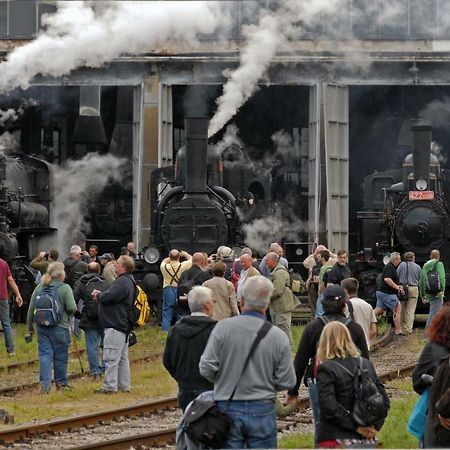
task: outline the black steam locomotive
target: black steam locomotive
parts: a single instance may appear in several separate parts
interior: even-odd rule
[[[446,200],[450,194],[450,171],[441,169],[438,158],[431,153],[432,129],[426,125],[416,124],[411,127],[413,139],[412,153],[405,157],[401,169],[378,172],[365,177],[362,187],[364,208],[357,213],[360,229],[360,248],[365,248],[355,266],[364,287],[366,298],[375,297],[376,276],[383,264],[388,262],[390,252],[396,251],[402,253],[409,250],[415,253],[417,263],[421,265],[428,260],[432,249],[439,249],[445,266],[449,267],[450,258],[449,233],[450,215],[449,206]]]
[[[270,206],[271,174],[268,170],[258,166],[251,161],[246,151],[234,144],[219,152],[216,147],[209,145],[207,136],[208,118],[199,117],[186,119],[186,145],[178,151],[176,165],[152,171],[150,189],[152,201],[151,246],[144,251],[144,258],[136,261],[136,277],[142,281],[144,289],[153,297],[160,297],[159,293],[154,291],[162,284],[159,275],[159,263],[167,254],[170,249],[175,248],[191,253],[198,251],[212,253],[221,245],[233,246],[243,244],[242,225],[265,213]]]

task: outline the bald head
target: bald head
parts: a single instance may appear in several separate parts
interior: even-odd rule
[[[193,264],[198,266],[200,267],[204,267],[205,265],[205,256],[204,254],[200,252],[197,252],[193,254],[192,261]]]
[[[169,259],[173,261],[178,261],[180,258],[180,252],[178,250],[174,249],[169,252]]]
[[[88,264],[88,273],[94,273],[99,274],[100,272],[101,267],[99,266],[101,265],[96,262],[92,262]]]

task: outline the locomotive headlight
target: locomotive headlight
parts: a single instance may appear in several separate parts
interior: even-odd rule
[[[147,248],[144,254],[144,258],[147,263],[152,264],[157,263],[160,257],[160,253],[159,250],[155,247],[150,247],[148,248]]]
[[[417,190],[421,191],[425,191],[427,189],[428,185],[427,181],[424,179],[418,179],[416,182],[416,186]]]

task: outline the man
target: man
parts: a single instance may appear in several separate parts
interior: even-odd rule
[[[346,318],[344,314],[347,301],[347,297],[344,289],[340,286],[336,285],[332,285],[324,290],[323,295],[324,316],[313,319],[307,324],[301,338],[294,360],[294,364],[297,380],[294,388],[288,391],[290,402],[296,401],[300,384],[303,379],[305,385],[308,386],[311,405],[313,412],[315,427],[315,437],[317,437],[318,424],[320,419],[319,412],[317,389],[314,368],[317,348],[321,333],[326,323],[337,320],[342,322],[346,325],[355,344],[359,349],[362,357],[369,358],[369,352],[364,333],[360,325],[350,318]]]
[[[177,289],[177,303],[175,311],[178,316],[190,315],[190,311],[188,301],[188,293],[193,286],[200,286],[206,281],[212,278],[212,274],[207,269],[207,259],[203,253],[197,252],[192,257],[192,267],[184,271],[179,278]]]
[[[102,275],[106,282],[110,284],[112,284],[116,278],[115,268],[115,264],[113,255],[110,253],[106,253],[100,256],[99,255],[99,260],[102,266],[103,266]]]
[[[333,261],[331,257],[331,252],[328,250],[321,250],[318,255],[318,259],[320,267],[319,275],[318,292],[318,296],[315,307],[315,317],[319,317],[324,314],[324,310],[322,302],[322,294],[328,283],[328,274],[332,269],[335,264],[339,264],[337,262],[333,264]]]
[[[134,242],[128,242],[127,245],[128,255],[133,258],[136,258],[136,248]]]
[[[111,286],[103,293],[96,289],[92,291],[92,298],[99,302],[99,314],[100,324],[104,329],[104,351],[103,356],[105,367],[105,376],[103,386],[94,392],[108,394],[115,393],[119,390],[129,393],[130,387],[130,369],[128,355],[128,336],[132,328],[130,321],[130,314],[136,292],[136,288],[132,273],[134,269],[134,260],[128,256],[120,256],[116,263],[116,272],[117,278]]]
[[[266,256],[266,262],[267,266],[271,271],[271,275],[273,286],[273,292],[270,301],[270,312],[272,323],[284,331],[289,340],[290,345],[292,345],[291,321],[292,311],[300,303],[289,287],[290,281],[290,276],[286,268],[279,263],[279,257],[277,253],[273,252],[269,252]]]
[[[163,363],[166,369],[177,382],[179,387],[178,398],[179,407],[184,411],[190,402],[203,392],[214,389],[212,383],[201,376],[199,370],[200,358],[205,348],[212,331],[217,322],[212,319],[214,308],[211,289],[200,286],[194,286],[188,295],[188,299],[191,315],[184,317],[169,330],[163,354]]]
[[[348,254],[346,250],[339,250],[337,254],[337,262],[333,265],[331,269],[324,274],[324,281],[326,286],[333,284],[339,285],[345,278],[350,278],[350,270],[347,262]]]
[[[48,267],[48,265],[57,260],[59,256],[58,250],[51,249],[50,252],[42,251],[30,262],[30,266],[34,269],[39,271],[41,275],[46,274]]]
[[[247,280],[244,285],[241,299],[242,307],[242,314],[222,321],[214,328],[199,364],[200,374],[214,384],[214,397],[220,410],[225,411],[232,423],[224,448],[277,448],[277,428],[275,414],[275,402],[278,392],[290,388],[295,382],[295,375],[292,365],[289,342],[286,336],[280,329],[272,326],[266,336],[262,339],[241,376],[242,368],[257,334],[266,319],[265,313],[268,307],[273,288],[272,284],[267,278],[255,276]],[[232,401],[228,402],[235,388],[236,388]]]
[[[239,279],[237,283],[236,296],[239,305],[242,292],[242,287],[246,280],[252,277],[256,276],[260,276],[259,271],[253,267],[253,263],[252,256],[246,253],[240,256],[239,261],[241,268],[239,276]]]
[[[0,321],[3,329],[5,344],[8,356],[15,356],[15,351],[10,316],[8,286],[11,288],[15,295],[15,301],[20,308],[24,303],[17,285],[11,274],[10,268],[6,261],[0,258]]]
[[[401,301],[401,322],[402,334],[412,334],[415,314],[415,310],[417,305],[419,288],[418,290],[421,269],[419,265],[415,263],[415,254],[412,252],[406,252],[404,255],[404,260],[398,266],[397,271],[399,278],[400,284],[408,286],[407,298]]]
[[[183,272],[189,269],[192,265],[192,256],[185,252],[174,249],[169,252],[169,256],[161,262],[160,268],[163,278],[163,300],[162,323],[162,330],[168,331],[172,323],[175,314],[175,310],[177,303],[177,288],[179,280]],[[186,260],[180,263],[180,256],[183,256]]]
[[[279,257],[279,263],[288,270],[288,263],[287,259],[283,256],[284,252],[282,247],[277,243],[271,243],[269,249],[269,253],[272,252],[276,253]],[[270,279],[271,275],[271,272],[269,267],[267,266],[266,261],[266,255],[261,261],[260,265],[259,266],[259,271],[261,275],[266,277]]]
[[[83,303],[81,313],[76,314],[80,320],[79,327],[83,330],[85,335],[86,351],[91,375],[94,379],[100,377],[103,372],[102,362],[99,358],[99,348],[100,344],[103,339],[103,329],[100,324],[98,312],[99,308],[98,303],[92,299],[92,291],[96,289],[103,293],[110,285],[100,275],[100,265],[96,262],[92,262],[88,264],[88,273],[84,275],[75,283],[74,294],[75,299],[80,299]]]
[[[401,262],[401,258],[399,252],[393,252],[390,257],[390,261],[383,269],[379,287],[376,292],[376,307],[374,311],[377,317],[382,314],[386,310],[393,312],[393,318],[396,336],[402,334],[401,321],[401,308],[397,293],[403,294],[403,288],[400,283],[397,271],[397,268]]]
[[[83,275],[87,272],[87,263],[82,260],[83,254],[81,247],[78,245],[73,245],[70,249],[70,256],[64,260],[64,265],[66,274],[66,278],[65,282],[73,289],[75,282]]]
[[[377,333],[377,319],[371,306],[364,300],[358,297],[359,282],[354,278],[347,278],[341,281],[341,286],[345,289],[348,299],[348,306],[351,311],[352,316],[356,323],[360,325],[364,332],[368,348],[370,348],[370,340],[376,337]]]
[[[91,257],[91,262],[95,262],[99,263],[98,254],[98,246],[94,244],[93,244],[89,246],[89,250],[88,251],[90,259]]]
[[[430,303],[430,311],[426,325],[426,329],[430,325],[433,318],[440,308],[442,307],[446,281],[444,265],[440,260],[440,251],[436,249],[431,251],[430,258],[424,265],[420,274],[419,287],[420,295]],[[441,290],[437,293],[431,293],[427,291],[427,278],[430,271],[436,270]]]

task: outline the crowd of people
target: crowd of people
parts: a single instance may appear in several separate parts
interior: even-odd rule
[[[179,407],[187,413],[196,399],[209,394],[215,401],[218,409],[228,416],[231,424],[223,448],[277,448],[276,417],[292,413],[297,407],[300,384],[307,386],[313,414],[315,446],[320,448],[375,447],[390,405],[388,396],[370,361],[370,342],[377,334],[377,316],[386,311],[392,312],[396,335],[410,334],[413,329],[414,312],[419,295],[431,304],[426,330],[428,340],[413,376],[413,389],[420,394],[429,389],[429,403],[423,444],[438,447],[449,445],[450,413],[448,375],[450,339],[450,308],[443,305],[445,273],[438,249],[433,251],[422,269],[416,264],[414,252],[405,253],[403,262],[399,253],[392,253],[390,261],[384,268],[377,286],[375,309],[358,296],[359,286],[357,279],[351,277],[347,251],[341,250],[334,254],[321,245],[303,262],[309,272],[307,291],[314,317],[305,327],[292,360],[291,314],[300,302],[292,291],[288,263],[279,244],[273,242],[260,263],[247,247],[236,258],[229,247],[221,246],[213,256],[199,252],[192,254],[172,249],[160,265],[163,284],[162,328],[167,334],[163,357],[163,365],[177,382]],[[36,271],[36,285],[29,306],[27,320],[28,338],[37,335],[40,369],[39,377],[42,394],[51,391],[52,369],[57,390],[71,390],[67,376],[68,353],[71,340],[71,328],[84,330],[90,374],[104,383],[95,393],[106,394],[130,391],[130,367],[128,357],[128,341],[132,327],[129,313],[136,295],[136,284],[133,277],[135,249],[131,242],[116,261],[110,252],[98,256],[98,247],[92,244],[86,252],[78,245],[72,245],[68,258],[60,263],[57,251],[41,252],[30,264]],[[366,423],[356,420],[353,412],[358,396],[356,379],[362,374],[370,380],[379,398],[379,408],[385,413]],[[23,301],[6,262],[0,259],[0,319],[3,324],[7,354],[14,355],[14,345],[9,320],[7,288],[13,289],[18,305]],[[199,448],[182,423],[177,438],[177,448]],[[437,377],[441,383],[428,385],[423,374]],[[283,405],[278,398],[279,391],[287,392],[287,405]]]

